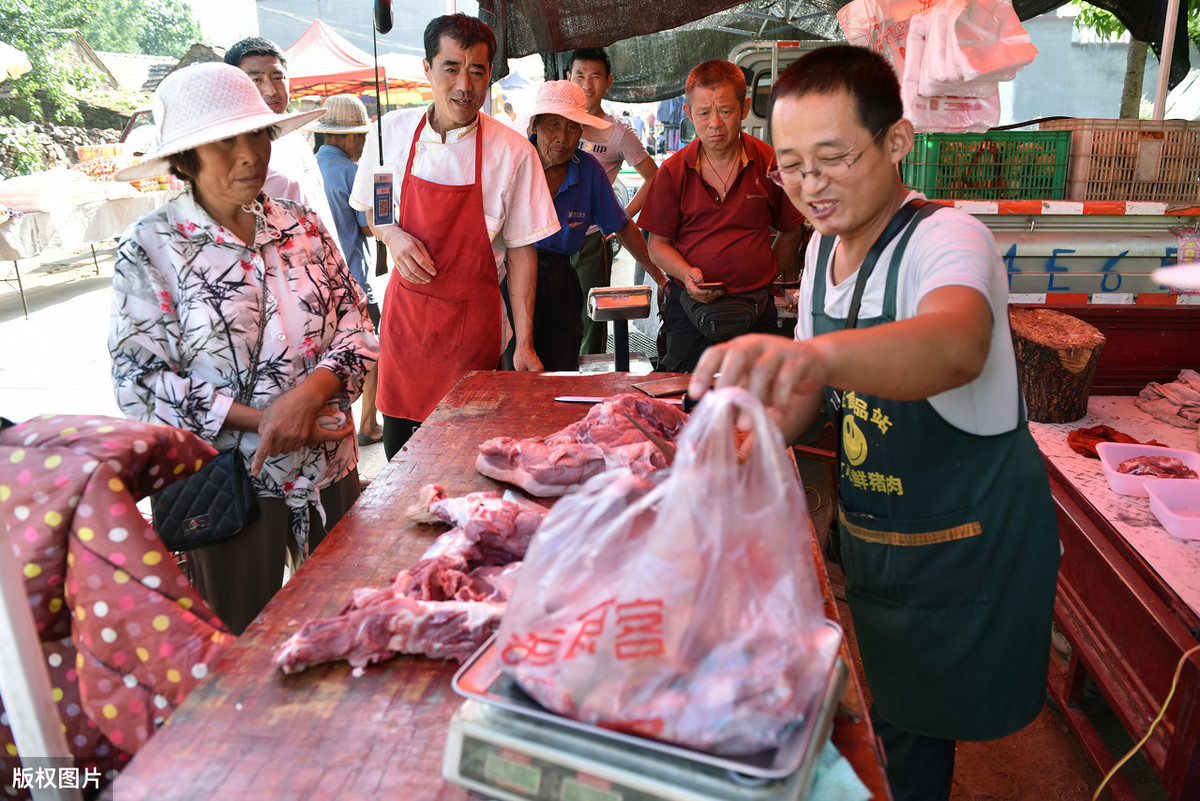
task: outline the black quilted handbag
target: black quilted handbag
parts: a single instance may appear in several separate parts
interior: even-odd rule
[[[151,497],[153,525],[163,544],[172,551],[181,552],[217,544],[234,538],[259,517],[260,509],[244,459],[239,450],[242,437],[240,432],[233,447],[219,452],[214,459],[193,475],[169,485]],[[265,274],[260,296],[258,337],[252,354],[249,382],[239,386],[238,403],[249,404],[256,381],[259,359],[266,322],[266,287]]]
[[[155,530],[166,547],[173,551],[186,551],[212,545],[232,539],[259,517],[260,509],[242,456],[236,447],[221,452],[198,472],[168,486],[152,497],[151,502]]]

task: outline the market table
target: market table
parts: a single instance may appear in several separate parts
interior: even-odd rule
[[[77,204],[66,204],[51,211],[19,213],[0,225],[0,260],[12,261],[15,276],[0,279],[9,284],[15,282],[27,317],[28,313],[18,260],[35,257],[52,248],[91,245],[95,242],[118,237],[130,223],[166,202],[173,193],[166,191],[138,193],[134,196],[92,200]]]
[[[116,799],[255,799],[402,799],[406,801],[461,801],[468,792],[441,779],[441,763],[449,718],[462,701],[449,684],[457,664],[403,655],[353,676],[347,662],[316,666],[298,675],[283,675],[271,662],[274,652],[307,618],[336,616],[356,588],[386,586],[400,570],[413,564],[444,527],[408,523],[402,515],[422,485],[436,480],[452,496],[501,486],[474,470],[478,442],[499,434],[520,437],[550,433],[582,417],[588,407],[552,401],[559,394],[610,395],[648,377],[625,374],[540,374],[473,372],[456,385],[412,439],[368,487],[353,508],[196,689],[118,777],[113,791]],[[835,720],[833,740],[878,800],[889,796],[859,687],[851,669],[845,698]],[[806,542],[819,566],[829,616],[837,615],[823,566],[812,542]]]
[[[1092,396],[1086,417],[1069,424],[1030,423],[1030,428],[1047,464],[1063,548],[1054,619],[1072,647],[1070,657],[1051,664],[1049,691],[1096,769],[1105,774],[1115,760],[1082,707],[1085,678],[1093,679],[1134,742],[1144,734],[1165,698],[1181,655],[1200,643],[1200,542],[1172,539],[1157,521],[1147,499],[1118,495],[1110,489],[1099,462],[1073,452],[1065,440],[1072,429],[1106,424],[1143,442],[1153,439],[1166,446],[1197,452],[1197,430],[1174,427],[1139,410],[1130,396]],[[1193,653],[1184,664],[1174,699],[1143,752],[1172,801],[1200,799],[1200,653]],[[1117,800],[1137,798],[1119,773],[1109,787]]]

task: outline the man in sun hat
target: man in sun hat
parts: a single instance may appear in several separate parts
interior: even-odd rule
[[[373,227],[377,238],[387,247],[395,266],[383,301],[382,344],[377,403],[384,416],[384,453],[391,458],[452,386],[469,370],[496,369],[508,337],[499,286],[506,264],[515,333],[515,368],[540,371],[542,365],[532,345],[532,322],[537,264],[534,243],[560,228],[534,147],[517,131],[479,111],[487,97],[496,44],[494,32],[477,18],[456,14],[434,18],[424,30],[425,70],[434,92],[434,103],[426,108],[397,110],[382,117],[383,160],[392,172],[397,223]],[[380,161],[379,137],[369,134],[350,200],[357,209],[370,210],[375,196],[373,175]]]
[[[649,187],[638,223],[649,235],[649,250],[656,264],[670,276],[663,293],[659,364],[666,371],[691,372],[704,350],[730,333],[703,326],[709,304],[717,303],[754,309],[758,316],[746,315],[747,328],[736,333],[775,332],[776,311],[769,289],[777,273],[795,257],[803,232],[803,218],[782,190],[766,176],[776,163],[770,146],[739,129],[750,108],[745,77],[740,68],[728,61],[707,61],[692,69],[686,81],[684,111],[697,127],[697,138],[665,161]],[[721,301],[726,293],[739,296]],[[779,232],[772,241],[772,229]]]
[[[534,346],[547,370],[577,370],[584,331],[582,324],[586,292],[572,264],[572,257],[580,252],[593,222],[600,235],[615,235],[658,284],[665,279],[650,259],[644,239],[613,192],[607,175],[599,160],[579,147],[584,136],[602,138],[614,124],[586,112],[584,90],[568,80],[543,82],[538,88],[532,112],[523,127],[537,150],[560,223],[560,231],[537,242],[538,269],[534,324]]]
[[[142,161],[115,173],[117,180],[131,180],[172,171],[189,187],[131,225],[121,238],[114,268],[109,346],[116,399],[126,417],[188,429],[221,450],[237,450],[250,475],[261,515],[233,539],[188,552],[198,589],[235,634],[242,632],[281,586],[286,563],[294,570],[352,504],[358,494],[358,448],[348,411],[377,359],[378,344],[366,314],[365,298],[346,266],[333,236],[304,203],[268,197],[263,191],[274,140],[325,114],[325,109],[281,115],[267,107],[250,79],[234,66],[209,62],[185,67],[164,78],[152,97],[158,142]]]
[[[273,144],[270,166],[264,192],[270,197],[278,197],[299,201],[313,208],[327,227],[332,226],[334,217],[324,190],[321,172],[308,141],[299,133],[276,140]],[[230,47],[225,54],[225,63],[237,67],[250,76],[267,106],[277,114],[286,114],[290,99],[286,58],[277,43],[265,38],[256,36],[242,39]]]
[[[371,233],[365,213],[351,207],[349,197],[370,124],[366,106],[355,95],[343,94],[328,97],[323,104],[327,113],[304,129],[324,136],[324,143],[316,154],[332,216],[331,220],[352,274],[367,298],[367,311],[378,334],[380,311],[368,279],[367,238]],[[372,370],[364,385],[358,437],[360,445],[372,444],[382,439],[382,428],[377,418],[375,402],[377,383],[377,370]]]

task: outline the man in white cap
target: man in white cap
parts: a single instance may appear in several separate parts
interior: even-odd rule
[[[273,143],[267,179],[262,191],[268,196],[293,200],[304,203],[314,210],[327,226],[331,225],[333,216],[325,195],[319,167],[308,143],[298,132],[290,136],[283,136]],[[225,54],[225,62],[240,69],[250,76],[267,106],[277,114],[286,114],[290,98],[286,58],[276,42],[261,37],[248,37],[232,45]]]
[[[436,98],[429,108],[396,110],[382,117],[383,160],[392,170],[398,222],[372,228],[396,264],[384,299],[377,404],[384,417],[384,449],[390,460],[453,385],[468,371],[496,369],[500,363],[506,336],[499,285],[505,262],[515,330],[514,368],[524,371],[543,368],[531,340],[537,262],[534,243],[559,230],[558,220],[535,149],[520,133],[479,111],[487,97],[496,37],[486,24],[462,13],[434,18],[424,30],[425,70]],[[375,196],[373,174],[380,161],[378,137],[369,135],[350,199],[357,209],[371,210]]]
[[[349,197],[370,124],[365,105],[352,94],[330,96],[324,103],[326,114],[304,129],[324,136],[324,141],[316,155],[332,217],[326,223],[333,226],[350,271],[367,298],[367,310],[377,334],[381,315],[367,273],[367,238],[371,233],[365,213],[351,207]],[[382,428],[377,418],[375,401],[378,371],[374,368],[364,382],[358,439],[360,445],[372,444],[382,439]]]

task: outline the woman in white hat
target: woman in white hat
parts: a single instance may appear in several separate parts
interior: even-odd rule
[[[185,67],[164,79],[152,98],[158,143],[141,161],[116,173],[116,180],[132,180],[170,171],[188,183],[188,189],[132,225],[120,240],[113,281],[113,310],[109,342],[117,402],[128,417],[187,428],[221,449],[237,447],[249,468],[262,515],[232,540],[188,553],[197,588],[233,632],[240,634],[281,586],[285,561],[294,568],[358,497],[357,446],[348,410],[378,355],[378,344],[365,313],[365,300],[322,221],[306,206],[261,195],[273,140],[324,113],[324,109],[278,116],[266,106],[248,75],[220,62]]]
[[[623,245],[659,284],[665,279],[649,257],[644,239],[615,195],[602,165],[590,154],[577,149],[581,137],[598,142],[612,123],[587,114],[583,90],[566,80],[541,83],[526,130],[539,155],[559,219],[560,231],[536,243],[538,271],[533,333],[533,344],[546,370],[577,370],[582,333],[583,294],[569,257],[580,250],[588,229],[595,223],[606,236],[615,234]]]

